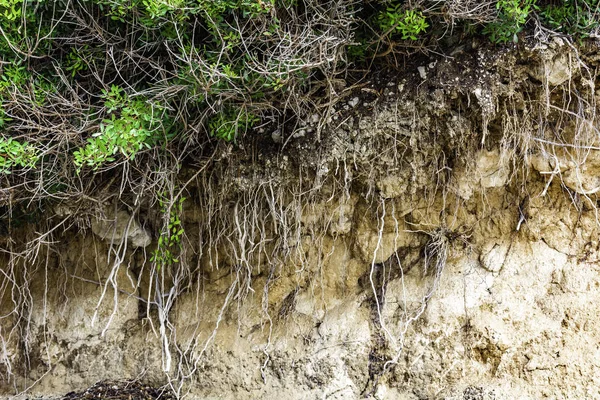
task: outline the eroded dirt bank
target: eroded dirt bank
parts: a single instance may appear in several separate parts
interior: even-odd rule
[[[168,268],[153,268],[150,259],[157,244],[156,206],[122,196],[76,205],[62,204],[43,210],[54,230],[23,228],[11,237],[2,237],[0,292],[0,393],[7,397],[26,390],[33,395],[58,396],[105,379],[136,378],[158,385],[168,383],[178,395],[190,398],[389,399],[600,399],[600,291],[598,193],[600,186],[600,144],[596,69],[600,66],[600,51],[593,41],[578,47],[558,37],[545,43],[501,50],[468,43],[444,57],[437,56],[408,65],[404,73],[383,74],[343,97],[323,113],[331,122],[316,142],[319,116],[306,115],[287,142],[267,130],[259,140],[219,149],[220,155],[198,168],[188,167],[177,190],[185,192],[182,216],[184,244],[178,261]]]

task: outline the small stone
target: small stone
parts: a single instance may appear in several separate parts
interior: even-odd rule
[[[293,137],[296,138],[304,137],[306,133],[306,130],[302,129],[301,129],[294,133]]]
[[[417,68],[420,76],[423,79],[427,79],[427,75],[426,68],[425,66],[421,66]]]
[[[92,231],[102,239],[113,242],[118,242],[125,238],[131,247],[147,247],[152,241],[150,234],[142,227],[136,219],[132,219],[131,215],[127,212],[123,210],[119,210],[112,218],[103,218],[97,217],[92,219],[91,224]],[[107,212],[106,214],[111,215]]]
[[[348,100],[348,105],[353,108],[357,106],[359,103],[359,99],[358,97],[354,97],[354,98],[349,101]]]
[[[272,140],[276,143],[282,143],[283,140],[279,128],[271,133]]]

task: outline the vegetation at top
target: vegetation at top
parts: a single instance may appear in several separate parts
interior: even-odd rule
[[[291,121],[336,97],[331,82],[340,77],[347,79],[349,70],[361,70],[383,55],[440,49],[448,35],[483,35],[497,45],[515,43],[526,26],[538,26],[582,39],[599,34],[600,0],[279,0],[0,0],[0,175],[4,180],[3,186],[27,191],[23,198],[38,199],[64,193],[85,193],[88,181],[80,178],[122,167],[143,176],[143,171],[164,172],[200,155],[215,142],[237,142],[242,135],[256,127]]]

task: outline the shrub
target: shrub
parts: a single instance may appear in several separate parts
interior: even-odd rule
[[[210,152],[203,150],[218,141],[239,141],[262,120],[289,126],[337,101],[336,91],[323,89],[344,78],[347,88],[364,78],[348,68],[353,63],[368,65],[382,56],[437,50],[457,23],[466,25],[467,36],[485,32],[494,43],[514,42],[536,12],[548,28],[584,37],[598,30],[599,0],[554,1],[514,0],[450,0],[443,2],[384,0],[331,0],[325,4],[320,0],[53,0],[0,0],[0,57],[4,62],[0,71],[0,131],[2,135],[2,174],[19,168],[19,174],[11,174],[6,183],[26,192],[17,197],[29,200],[50,195],[17,179],[41,180],[38,171],[43,171],[45,182],[68,191],[81,192],[79,173],[88,176],[114,168],[149,169],[158,176],[171,176],[171,170]]]
[[[586,37],[595,29],[600,25],[600,1],[596,0],[570,1],[564,0],[558,4],[551,4],[542,8],[541,14],[544,20],[551,28],[582,37]]]
[[[491,41],[497,43],[505,43],[511,41],[516,43],[518,40],[517,34],[522,30],[535,4],[535,0],[500,0],[495,4],[498,11],[498,20],[487,25],[484,29],[484,33],[488,35]]]
[[[159,105],[151,104],[144,98],[130,99],[119,86],[112,86],[110,91],[104,91],[105,105],[110,117],[102,121],[99,132],[92,135],[86,146],[75,151],[73,156],[79,172],[82,166],[86,165],[96,169],[102,164],[115,161],[118,152],[128,159],[134,159],[135,155],[145,148],[149,148],[167,135],[164,122],[160,119],[163,109]]]
[[[425,17],[422,12],[413,9],[403,10],[401,3],[394,6],[388,6],[385,11],[380,13],[378,19],[379,27],[382,31],[387,32],[400,33],[402,40],[406,39],[417,40],[419,34],[426,31],[429,26],[426,21]]]
[[[9,137],[0,136],[0,173],[6,174],[10,174],[12,169],[15,167],[28,167],[33,168],[38,161],[39,155],[36,148],[26,142],[19,142]]]
[[[13,21],[21,17],[22,4],[22,0],[0,0],[0,12],[1,17],[7,19],[5,20]]]
[[[260,119],[256,116],[251,114],[244,110],[231,108],[213,117],[209,122],[209,129],[210,135],[229,142],[234,140],[238,137],[239,133],[244,132],[255,124]]]

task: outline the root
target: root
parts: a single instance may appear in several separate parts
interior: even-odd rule
[[[354,232],[339,227],[357,222],[356,210],[350,219],[342,212],[345,207],[354,208],[357,201],[375,211],[370,228],[377,242],[364,267],[373,301],[372,317],[379,345],[385,348],[385,362],[373,369],[372,388],[401,360],[411,327],[422,317],[441,282],[453,241],[468,241],[462,229],[456,228],[465,202],[456,192],[452,175],[462,167],[467,175],[478,168],[471,156],[498,145],[500,167],[509,170],[506,185],[518,192],[516,230],[521,233],[527,226],[526,204],[520,200],[546,196],[553,184],[571,185],[572,202],[591,205],[597,216],[597,192],[585,187],[583,166],[600,151],[595,88],[596,72],[587,66],[570,41],[565,44],[572,52],[570,61],[580,72],[562,85],[527,91],[522,97],[504,93],[494,100],[494,109],[483,113],[474,102],[464,111],[472,92],[459,86],[446,115],[406,98],[387,108],[387,119],[372,119],[374,127],[360,128],[369,134],[352,136],[357,125],[346,124],[354,115],[341,115],[338,129],[327,137],[320,122],[321,143],[307,149],[288,140],[284,150],[250,149],[249,143],[241,143],[237,154],[227,145],[216,145],[210,153],[183,168],[184,158],[158,155],[149,169],[134,171],[136,163],[121,165],[119,178],[106,178],[100,183],[68,182],[80,192],[55,200],[69,202],[71,214],[59,214],[57,204],[46,205],[58,215],[25,231],[10,227],[7,243],[1,247],[0,298],[3,307],[0,317],[0,375],[15,384],[15,393],[32,388],[14,381],[35,363],[44,363],[44,371],[33,380],[39,383],[60,360],[53,359],[48,349],[53,340],[44,324],[34,323],[35,306],[42,303],[41,320],[48,321],[52,276],[63,266],[65,277],[100,286],[91,326],[99,323],[108,304],[110,310],[99,335],[108,335],[126,296],[141,302],[146,309],[145,317],[162,351],[162,368],[172,390],[181,398],[201,379],[202,367],[210,361],[211,351],[225,320],[237,317],[240,335],[244,306],[260,295],[256,328],[265,334],[259,370],[264,383],[270,378],[276,329],[294,309],[293,299],[302,290],[311,291],[322,313],[332,307],[325,288],[328,263],[335,252],[338,240],[351,244]],[[115,232],[99,250],[107,259],[107,272],[95,279],[80,276],[66,266],[61,241],[83,230],[108,207],[130,212],[124,232]],[[410,303],[405,277],[411,267],[401,255],[400,238],[407,233],[423,236],[421,279],[427,284],[416,305]],[[468,118],[487,126],[483,141],[471,131],[459,137],[438,133],[446,128],[426,126],[432,116],[440,117],[441,125]],[[385,291],[392,279],[400,279],[403,311],[397,323],[390,321]],[[144,249],[133,249],[128,237],[135,222],[151,232],[153,243]],[[528,180],[534,179],[530,166],[538,155],[547,165],[539,193],[529,193]],[[183,331],[174,317],[179,302],[191,298],[195,313]],[[285,313],[271,294],[274,287],[285,280],[291,301]],[[413,209],[397,210],[400,205],[413,200],[438,222],[416,221]],[[394,234],[392,259],[382,263],[378,260],[390,232]],[[398,193],[387,194],[380,181],[391,177],[398,180]],[[308,165],[284,162],[284,157],[301,156],[313,151]],[[465,19],[474,11],[454,1],[448,5]],[[334,99],[329,98],[324,108],[326,117],[337,117]],[[336,64],[338,53],[328,50],[322,68]],[[21,342],[22,360],[8,351],[16,340]],[[35,353],[32,344],[42,336],[46,352]],[[335,97],[335,80],[329,79],[325,88],[329,97]],[[483,208],[490,207],[484,189],[477,188]],[[131,288],[119,287],[124,271]],[[36,280],[43,280],[43,292],[33,291]],[[488,17],[487,2],[475,15]],[[160,254],[160,238],[171,244]],[[220,299],[218,304],[207,304],[206,298]],[[420,226],[404,231],[403,223]],[[66,303],[68,299],[65,280],[62,294]],[[576,177],[567,182],[567,169]],[[192,61],[194,53],[180,56]],[[175,235],[180,241],[168,241]]]

